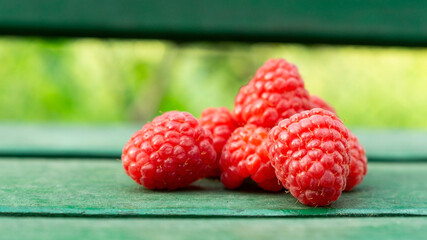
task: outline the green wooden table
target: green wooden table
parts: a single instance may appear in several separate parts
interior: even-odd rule
[[[0,239],[172,239],[321,239],[342,238],[365,239],[424,239],[427,233],[427,132],[399,130],[353,129],[366,148],[369,161],[369,170],[364,182],[349,193],[344,193],[338,201],[326,208],[311,208],[300,204],[291,195],[284,193],[265,193],[249,182],[236,191],[226,191],[218,180],[203,179],[182,190],[174,191],[149,191],[137,185],[126,176],[119,160],[121,148],[133,132],[142,126],[104,126],[28,125],[9,123],[0,123]],[[427,47],[427,1],[371,0],[350,1],[328,0],[275,1],[251,0],[180,0],[120,0],[89,1],[83,0],[52,0],[26,1],[4,0],[0,2],[0,35],[57,37],[82,37],[151,38],[178,41],[260,41],[281,42],[410,46]]]
[[[313,208],[302,205],[286,192],[270,193],[262,191],[249,182],[236,191],[227,191],[217,179],[203,179],[182,190],[174,191],[150,191],[136,184],[125,174],[119,159],[120,151],[129,136],[138,126],[21,125],[17,124],[3,124],[0,128],[1,139],[0,144],[0,219],[1,239],[64,239],[87,238],[99,239],[136,238],[151,239],[155,238],[166,239],[172,237],[179,239],[242,239],[281,239],[285,236],[307,239],[328,239],[332,237],[347,237],[369,239],[380,237],[390,239],[423,238],[427,228],[427,187],[425,183],[427,176],[426,132],[404,131],[393,132],[363,129],[355,130],[366,147],[370,160],[368,173],[363,183],[350,193],[344,193],[338,201],[326,208]]]

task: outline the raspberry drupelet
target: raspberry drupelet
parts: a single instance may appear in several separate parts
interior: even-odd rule
[[[346,179],[349,174],[350,158],[348,153],[349,145],[348,140],[349,132],[342,122],[335,114],[320,108],[311,109],[294,115],[288,119],[283,120],[269,132],[269,154],[278,179],[282,182],[283,186],[291,192],[301,203],[312,206],[325,206],[338,199],[346,186]]]
[[[278,191],[282,189],[282,187],[275,174],[270,162],[267,149],[267,139],[268,133],[266,129],[249,124],[238,128],[234,131],[224,147],[220,161],[221,176],[221,180],[225,187],[232,189],[239,187],[243,183],[244,179],[251,177],[252,180],[258,184],[258,186],[267,191]]]
[[[219,164],[219,160],[221,156],[222,150],[225,144],[231,135],[233,131],[237,128],[237,124],[235,119],[231,112],[225,107],[221,107],[217,108],[208,108],[203,111],[199,120],[200,125],[212,133],[213,137],[213,145],[215,150],[217,154],[217,158],[218,166],[213,172],[212,177],[216,177],[220,175]]]
[[[344,191],[351,191],[354,187],[362,182],[364,177],[367,172],[367,159],[365,151],[363,147],[359,142],[357,138],[353,133],[349,132],[349,140],[348,138],[349,146],[349,154],[351,162],[350,165],[350,170],[349,175],[347,178],[347,185]]]
[[[254,77],[250,80],[248,84],[242,87],[239,91],[235,99],[235,104],[234,113],[239,124],[243,125],[247,123],[267,128],[271,128],[279,121],[289,117],[296,113],[306,110],[311,109],[311,104],[309,94],[304,86],[304,82],[298,71],[297,67],[293,64],[288,62],[284,59],[270,59],[261,67],[257,71]]]
[[[185,112],[171,111],[155,118],[152,122],[145,125],[133,135],[124,147],[122,154],[122,160],[123,166],[127,174],[136,182],[149,189],[175,189],[186,186],[199,179],[207,176],[217,167],[216,158],[216,153],[213,146],[212,134],[200,126],[198,120],[190,114]]]

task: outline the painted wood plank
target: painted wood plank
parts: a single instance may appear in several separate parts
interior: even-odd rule
[[[0,144],[0,156],[32,156],[55,157],[89,157],[112,158],[120,158],[122,148],[127,141],[134,132],[143,126],[133,125],[72,125],[50,124],[18,124],[12,123],[8,124],[4,123],[0,125]]]
[[[120,158],[122,148],[126,142],[135,131],[141,127],[137,125],[113,125],[95,126],[85,125],[61,125],[55,124],[43,125],[3,124],[0,124],[0,156],[74,157]],[[354,129],[354,131],[366,149],[369,161],[427,161],[427,131],[403,130]]]
[[[1,217],[0,222],[0,239],[14,240],[31,239],[40,240],[61,239],[161,239],[176,239],[180,240],[199,239],[221,239],[225,240],[240,239],[275,239],[279,240],[286,239],[307,239],[312,240],[323,239],[422,239],[426,236],[427,222],[427,217],[416,217],[406,218],[400,217],[388,218],[309,218],[275,219],[258,219],[254,218],[234,219],[191,219],[187,218],[179,219],[119,219],[77,218],[17,218]]]
[[[279,217],[302,217],[325,216],[335,217],[352,216],[427,216],[427,187],[425,183],[427,163],[369,163],[369,172],[364,182],[352,192],[343,194],[341,198],[329,207],[321,208],[307,207],[299,203],[290,194],[261,192],[256,186],[248,184],[236,191],[225,190],[218,180],[205,179],[197,182],[188,188],[176,191],[151,191],[137,185],[126,176],[119,161],[87,160],[63,160],[11,159],[0,158],[0,215],[7,216],[71,216],[80,217],[89,216],[112,217],[174,217],[178,216],[197,217],[236,217],[240,216]]]
[[[26,1],[2,0],[0,4],[0,34],[59,36],[157,38],[184,41],[197,41],[201,40],[216,41],[232,40],[243,41],[257,41],[354,44],[399,45],[410,45],[427,46],[427,19],[425,15],[427,8],[427,2],[416,0],[398,1],[371,0],[347,1],[332,0],[324,1],[311,0],[295,1],[278,1],[272,2],[259,0],[207,0],[203,1],[189,0],[174,1],[168,0],[120,0],[89,1],[81,0],[66,1],[50,0]]]

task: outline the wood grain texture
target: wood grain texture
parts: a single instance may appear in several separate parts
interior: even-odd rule
[[[285,192],[271,193],[260,191],[256,186],[249,184],[235,191],[225,190],[220,182],[213,180],[202,180],[185,189],[174,191],[151,191],[135,184],[124,172],[119,161],[56,159],[43,160],[37,159],[0,159],[0,216],[43,216],[108,217],[229,217],[247,216],[264,217],[302,217],[325,216],[335,217],[356,216],[427,216],[427,187],[425,183],[425,174],[427,170],[427,163],[369,163],[369,172],[364,182],[349,193],[344,193],[338,201],[325,208],[311,208],[298,203],[295,198]]]
[[[102,126],[76,125],[57,125],[53,124],[45,125],[0,124],[0,136],[8,136],[0,138],[0,156],[55,157],[120,158],[122,148],[131,135],[142,126],[132,125],[106,125]],[[427,131],[359,129],[353,131],[358,137],[366,149],[369,161],[399,161],[403,162],[414,161],[427,161]]]
[[[115,0],[93,1],[75,0],[71,1],[59,0],[18,1],[4,0],[0,2],[0,34],[55,36],[157,38],[184,41],[198,41],[202,40],[215,41],[263,41],[288,42],[356,44],[427,46],[427,19],[425,15],[427,8],[427,2],[418,0],[399,1],[369,0],[349,1],[329,0],[325,1],[309,0],[298,1],[290,0],[283,1],[241,0],[228,1],[224,0],[183,0],[179,1],[163,0],[154,1],[146,0]]]
[[[311,240],[322,239],[421,239],[426,235],[427,217],[418,217],[404,218],[400,217],[388,218],[315,218],[271,219],[164,219],[109,219],[43,218],[15,218],[1,217],[0,222],[0,239],[10,240],[35,239],[47,240],[54,239],[98,239],[102,240],[113,239],[175,239],[179,240],[200,239],[221,239],[225,240],[242,239],[275,239],[279,240],[286,239],[307,239]]]

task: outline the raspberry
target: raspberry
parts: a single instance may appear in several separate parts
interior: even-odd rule
[[[224,107],[219,108],[207,108],[202,112],[201,117],[199,121],[200,125],[212,133],[213,137],[213,145],[215,150],[217,154],[217,159],[218,167],[214,171],[213,176],[220,176],[219,165],[219,159],[220,159],[223,147],[237,126],[237,124],[234,118],[231,113],[228,109]]]
[[[314,95],[310,96],[310,100],[312,104],[312,108],[321,108],[329,111],[336,114],[336,113],[335,109],[331,106],[325,101],[319,97],[317,96],[312,96]]]
[[[285,188],[289,190],[301,203],[312,206],[324,206],[329,204],[333,201],[337,200],[346,186],[346,179],[349,173],[350,158],[348,152],[348,131],[339,118],[331,112],[318,108],[310,110],[293,115],[291,118],[283,120],[275,127],[270,131],[268,141],[270,158],[277,176]]]
[[[299,73],[296,66],[288,62],[284,59],[270,59],[261,67],[257,71],[255,75],[248,84],[242,87],[235,99],[235,106],[234,113],[238,122],[242,125],[248,123],[267,128],[271,128],[279,121],[289,117],[294,114],[311,108],[310,98],[308,92],[304,86],[304,82]]]
[[[142,129],[137,131],[125,145],[122,154],[122,162],[127,174],[136,182],[144,186],[149,189],[174,189],[186,186],[199,179],[207,176],[216,166],[216,153],[212,144],[212,137],[210,133],[199,125],[198,121],[190,114],[185,112],[171,111],[157,117],[150,123],[145,124]]]
[[[357,185],[361,183],[363,179],[367,172],[367,159],[366,155],[365,150],[358,140],[356,136],[349,131],[349,140],[348,138],[349,146],[350,166],[350,170],[349,175],[347,178],[347,185],[344,191],[350,191]]]
[[[249,124],[238,128],[234,131],[224,147],[220,161],[221,175],[221,181],[227,188],[232,189],[239,187],[243,183],[244,179],[249,177],[265,190],[270,191],[278,191],[282,189],[271,165],[267,149],[267,139],[268,133],[266,129]]]

